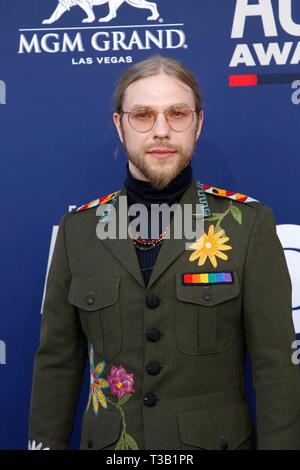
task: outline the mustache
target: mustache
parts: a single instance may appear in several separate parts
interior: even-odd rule
[[[147,152],[151,152],[153,149],[157,149],[157,150],[161,149],[166,150],[166,149],[172,151],[180,151],[181,149],[182,148],[176,145],[171,146],[169,145],[159,145],[151,144],[153,145],[148,145],[144,147],[144,150],[147,154]]]

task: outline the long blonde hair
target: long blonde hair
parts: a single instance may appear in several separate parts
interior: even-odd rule
[[[120,113],[122,110],[125,92],[129,85],[130,85],[136,81],[141,79],[162,73],[175,77],[187,85],[192,89],[194,96],[196,108],[198,111],[202,111],[203,103],[202,94],[197,80],[194,74],[189,68],[179,61],[170,57],[156,54],[131,66],[121,77],[114,92],[114,102],[115,112]]]

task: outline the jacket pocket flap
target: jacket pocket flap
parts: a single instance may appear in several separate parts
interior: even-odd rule
[[[117,443],[121,434],[121,414],[118,412],[114,413],[107,410],[101,410],[98,415],[88,413],[83,417],[82,434],[81,449],[102,449],[112,445],[112,444]]]
[[[118,411],[118,413],[109,413],[105,416],[99,416],[95,418],[94,425],[92,428],[92,435],[93,447],[96,449],[100,449],[109,446],[118,441],[121,434],[121,415]],[[103,412],[107,414],[107,411]]]
[[[78,307],[87,311],[94,311],[114,304],[118,299],[120,279],[119,277],[106,277],[92,278],[77,276],[73,276],[69,290],[68,299],[70,303]]]
[[[247,402],[229,405],[221,408],[197,410],[180,413],[177,415],[179,428],[180,437],[183,442],[190,445],[204,449],[210,450],[225,449],[233,449],[237,447],[248,438],[252,434],[253,430],[251,417],[249,411]]]
[[[231,299],[237,297],[240,291],[239,279],[236,271],[232,271],[233,277],[233,283],[223,284],[210,284],[202,285],[204,284],[184,285],[182,279],[182,273],[176,273],[176,289],[177,297],[180,301],[198,304],[205,306],[213,306]]]

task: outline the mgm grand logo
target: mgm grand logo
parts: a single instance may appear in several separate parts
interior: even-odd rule
[[[151,14],[146,20],[158,20],[159,16],[156,3],[145,0],[58,0],[58,4],[50,18],[44,20],[42,24],[51,24],[57,21],[65,12],[70,10],[71,7],[78,6],[88,15],[81,21],[84,23],[91,23],[95,21],[96,17],[94,13],[93,7],[108,3],[109,9],[109,14],[99,19],[99,22],[109,22],[117,16],[117,11],[121,4],[126,3],[136,8],[145,9],[150,10]]]
[[[93,51],[101,52],[143,50],[187,48],[185,33],[182,28],[184,23],[165,23],[158,10],[157,2],[145,0],[59,0],[50,17],[41,21],[45,27],[20,29],[18,54],[47,53],[60,53],[77,52],[81,53]],[[142,21],[147,24],[119,24],[107,27],[102,25],[116,19],[121,5],[125,6],[126,4],[137,9],[148,11],[147,19]],[[64,27],[63,22],[64,15],[74,7],[80,7],[85,14],[80,27]],[[96,17],[96,7],[106,5],[108,9],[108,14]],[[47,26],[55,23],[55,27]]]

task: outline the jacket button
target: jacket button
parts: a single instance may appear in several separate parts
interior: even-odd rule
[[[149,294],[151,295],[147,295],[146,299],[146,303],[147,307],[153,309],[159,306],[160,301],[159,297],[153,294]]]
[[[220,439],[220,446],[222,450],[227,450],[228,448],[228,442],[226,441],[224,436],[221,436]]]
[[[90,440],[88,442],[88,447],[90,450],[93,446],[93,442],[94,441]]]
[[[87,296],[85,300],[88,305],[92,305],[94,302],[94,298],[91,296]]]
[[[152,329],[148,329],[146,333],[146,336],[149,341],[154,342],[158,341],[160,339],[161,335],[160,331],[156,328],[150,328]]]
[[[152,361],[148,363],[146,367],[146,371],[151,375],[155,375],[159,373],[161,368],[161,365],[156,361]]]
[[[205,292],[203,295],[203,299],[207,301],[211,300],[211,296],[209,292]]]
[[[150,392],[146,394],[145,394],[143,398],[143,401],[146,406],[151,407],[155,405],[156,405],[157,399],[156,395],[154,393]]]

